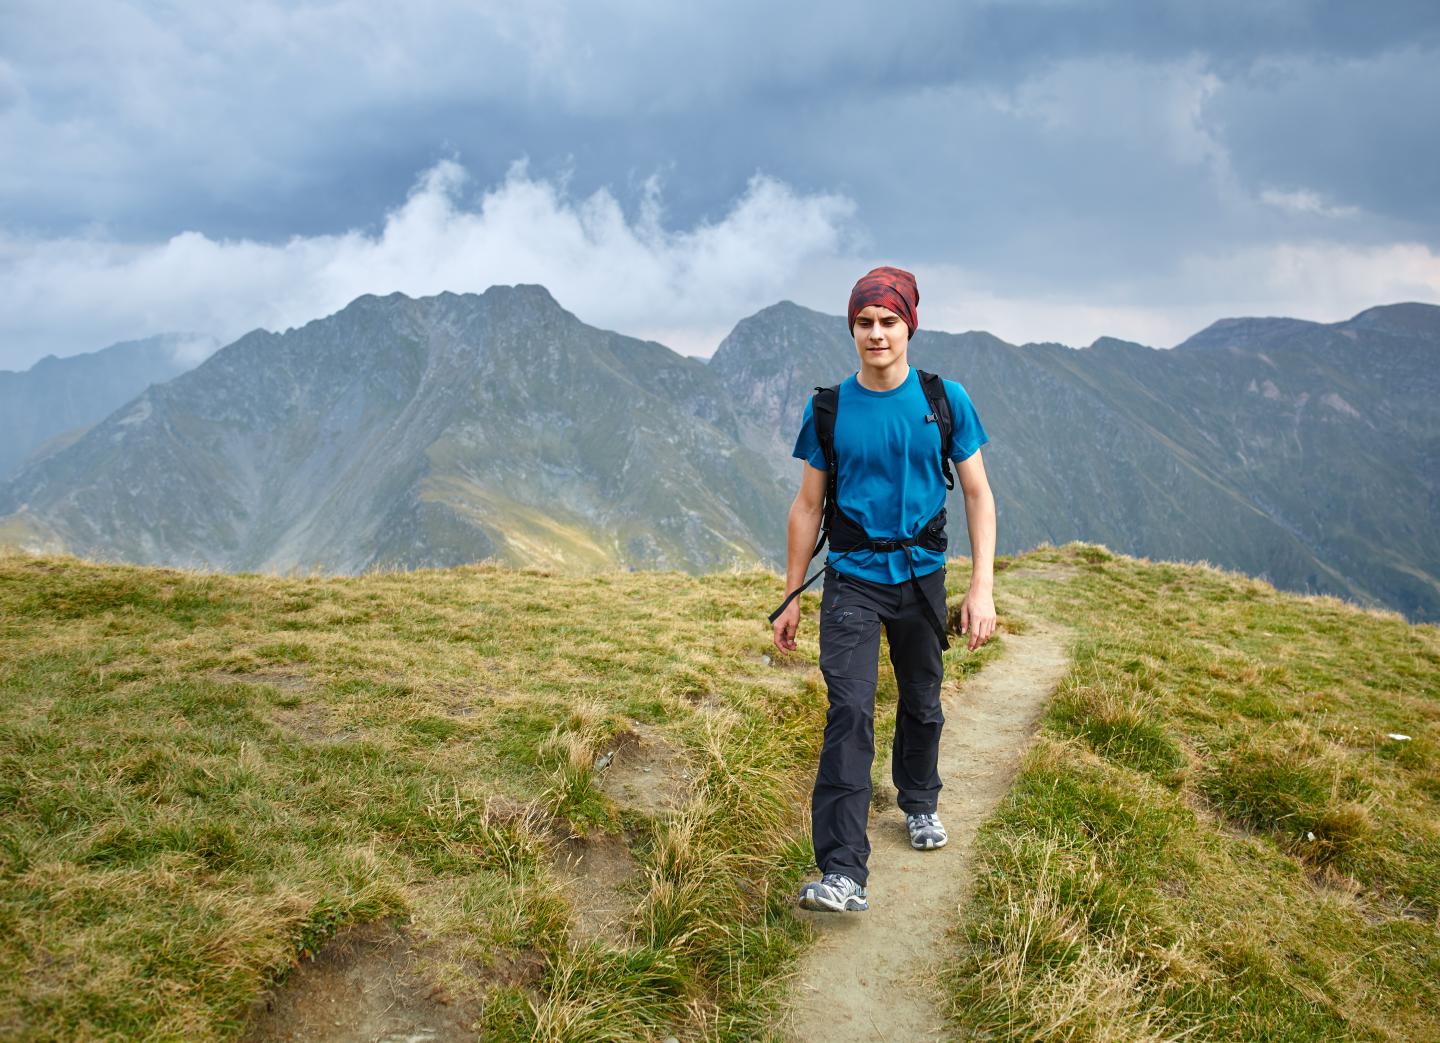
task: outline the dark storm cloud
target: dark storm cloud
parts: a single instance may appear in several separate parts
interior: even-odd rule
[[[19,5],[0,17],[2,126],[13,157],[0,222],[56,235],[98,221],[122,235],[145,237],[193,227],[221,236],[310,234],[376,222],[422,169],[453,148],[480,178],[494,180],[522,153],[542,175],[572,161],[580,191],[675,163],[669,204],[681,223],[721,208],[757,166],[816,186],[875,179],[834,134],[849,127],[884,126],[913,144],[915,165],[971,135],[999,184],[1019,184],[1024,202],[1073,214],[1077,195],[1106,207],[1174,164],[1146,162],[1143,140],[1102,152],[1108,111],[1076,111],[1095,135],[1061,134],[1084,165],[1063,173],[1045,128],[975,112],[977,96],[1014,89],[1066,62],[1086,63],[1098,79],[1112,58],[1160,66],[1197,61],[1225,84],[1212,102],[1251,113],[1235,126],[1236,169],[1258,175],[1271,131],[1303,138],[1291,109],[1340,113],[1326,128],[1328,154],[1349,157],[1332,189],[1349,195],[1401,145],[1370,117],[1384,98],[1346,96],[1352,83],[1402,79],[1433,60],[1440,20],[1434,3],[1132,3],[917,4],[883,20],[871,4],[833,4],[802,12],[785,5],[732,5],[701,11],[682,5],[535,5],[527,17],[462,5],[251,6],[227,15],[159,5]],[[1346,77],[1309,76],[1303,100],[1253,74],[1257,64],[1291,57],[1359,60]],[[959,88],[948,109],[916,94]],[[812,122],[827,128],[818,141],[804,132]],[[1074,180],[1048,191],[1042,183],[1068,175]],[[1408,132],[1435,128],[1431,112]],[[1068,85],[1083,96],[1090,86],[1080,77]]]
[[[1307,187],[1323,189],[1328,196],[1387,218],[1394,226],[1411,228],[1432,243],[1440,241],[1440,175],[1440,53],[1415,46],[1405,48],[1368,61],[1315,57],[1303,60],[1271,60],[1230,82],[1209,108],[1209,118],[1228,147],[1238,174],[1248,183],[1286,188]]]
[[[802,198],[839,195],[855,202],[856,220],[842,231],[855,255],[902,257],[982,274],[1012,292],[1201,305],[1182,288],[1155,282],[1190,253],[1210,257],[1312,242],[1374,250],[1395,243],[1440,245],[1440,205],[1431,174],[1440,159],[1440,4],[1271,2],[1045,2],[791,5],[782,4],[552,3],[486,5],[419,0],[413,4],[7,4],[0,13],[0,258],[72,238],[145,245],[191,229],[211,239],[273,243],[357,231],[377,236],[424,172],[453,157],[469,172],[472,191],[499,183],[522,156],[532,178],[561,181],[576,198],[607,189],[636,221],[653,174],[662,180],[665,226],[683,230],[725,220],[755,173],[777,178]]]

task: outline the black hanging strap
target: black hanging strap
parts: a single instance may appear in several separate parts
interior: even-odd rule
[[[827,562],[809,578],[786,597],[779,607],[769,615],[769,621],[773,624],[778,617],[793,600],[825,572],[828,562]],[[845,556],[851,552],[847,551],[836,555],[832,561]]]

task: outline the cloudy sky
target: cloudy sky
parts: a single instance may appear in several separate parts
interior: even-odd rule
[[[542,282],[580,319],[707,356],[737,319],[783,298],[841,315],[853,279],[875,264],[901,264],[919,275],[921,326],[1082,345],[1105,333],[1166,347],[1224,315],[1283,314],[1334,322],[1375,303],[1440,300],[1440,4],[1254,0],[829,3],[377,2],[201,4],[7,0],[0,8],[0,369],[171,329],[233,338],[258,325],[279,330],[337,310],[359,293],[479,291],[494,283]]]

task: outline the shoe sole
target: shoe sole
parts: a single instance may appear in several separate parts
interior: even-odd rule
[[[814,911],[837,912],[859,912],[868,910],[868,903],[852,896],[837,904],[826,900],[818,895],[811,889],[807,888],[801,894],[799,904],[801,908]]]

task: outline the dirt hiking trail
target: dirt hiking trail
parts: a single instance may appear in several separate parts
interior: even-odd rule
[[[1043,710],[1068,665],[1064,642],[1069,632],[1029,611],[1022,592],[1007,591],[1025,632],[1002,634],[1004,653],[961,686],[947,679],[941,692],[945,719],[938,762],[943,785],[939,810],[950,839],[944,848],[926,852],[910,848],[904,820],[886,780],[888,807],[870,813],[869,911],[843,914],[795,910],[816,927],[820,939],[801,960],[791,987],[791,1007],[780,1026],[795,1043],[902,1043],[944,1039],[943,1000],[937,978],[945,952],[945,931],[954,923],[971,879],[970,864],[975,833],[1006,793]],[[1041,576],[1064,582],[1071,570],[1016,568],[1012,575]]]

